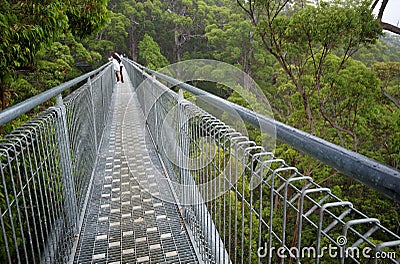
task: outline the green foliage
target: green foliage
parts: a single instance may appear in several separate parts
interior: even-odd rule
[[[370,68],[374,63],[379,62],[395,62],[400,60],[400,48],[394,44],[400,41],[392,36],[388,35],[384,35],[374,44],[367,47],[361,47],[358,52],[353,55],[352,57],[365,63]]]
[[[251,35],[251,31],[254,30],[250,22],[246,20],[239,14],[230,14],[226,9],[228,8],[222,8],[218,12],[223,12],[230,16],[229,24],[228,22],[220,26],[213,24],[206,27],[206,36],[210,43],[214,45],[215,49],[213,54],[215,58],[232,64],[241,63],[239,64],[248,63],[244,60],[248,59],[248,53],[254,44]]]
[[[148,35],[146,34],[142,41],[139,44],[139,48],[140,54],[139,52],[140,59],[145,66],[151,69],[157,70],[162,68],[168,65],[169,63],[167,59],[161,54],[160,48],[156,42]]]
[[[3,40],[0,44],[0,52],[3,59],[0,61],[0,79],[2,83],[12,73],[14,69],[19,67],[24,64],[32,62],[34,56],[43,46],[52,42],[67,26],[68,21],[65,12],[66,8],[61,1],[47,1],[44,3],[41,1],[19,1],[15,4],[5,0],[0,0],[0,38]]]
[[[283,55],[283,54],[296,64],[301,57],[308,56],[312,56],[318,51],[327,53],[333,49],[344,49],[346,53],[353,53],[363,44],[373,43],[381,31],[378,23],[374,18],[365,1],[338,1],[324,2],[317,6],[307,6],[294,13],[290,16],[284,13],[275,13],[276,17],[266,17],[258,24],[258,29],[264,40],[274,54]],[[271,10],[266,12],[275,12]]]
[[[72,66],[74,65],[82,67],[82,71],[89,70],[96,68],[103,63],[103,56],[99,53],[95,51],[88,50],[83,44],[78,42],[71,34],[66,34],[62,40],[65,44],[65,47],[70,49],[67,52],[66,50],[64,55],[60,54],[61,58],[64,58],[64,56],[71,56],[72,61],[68,59],[67,62]],[[69,77],[75,77],[81,73],[81,71],[78,71],[75,67],[71,67],[75,74]]]
[[[37,55],[34,70],[25,76],[36,88],[40,92],[52,87],[56,86],[66,81],[70,77],[75,77],[70,75],[71,70],[74,63],[74,59],[70,53],[69,47],[58,42],[54,42],[49,48],[41,50]],[[24,76],[23,74],[19,76]]]
[[[118,43],[116,50],[120,50],[122,48],[123,53],[129,54],[134,60],[138,60],[138,44],[141,39],[143,39],[145,33],[151,34],[154,37],[157,33],[152,34],[154,30],[155,25],[153,21],[160,17],[162,12],[161,6],[161,2],[157,1],[126,1],[120,1],[120,3],[115,7],[115,11],[121,14],[128,20],[129,24],[125,24],[125,30],[128,34],[123,43]],[[109,5],[116,4],[110,1]]]
[[[86,70],[97,66],[101,58],[100,54],[94,52],[90,52],[83,47],[81,43],[76,42],[72,35],[62,38],[63,45],[61,42],[54,42],[49,46],[40,50],[34,58],[34,62],[28,70],[20,70],[15,72],[13,81],[10,84],[9,88],[5,93],[5,106],[13,105],[23,101],[48,89],[65,82],[82,74],[82,70]],[[43,105],[33,110],[29,113],[20,117],[9,124],[2,126],[3,133],[8,133],[23,123],[39,111],[43,110]],[[54,104],[54,100],[44,104],[45,106]],[[80,68],[75,67],[77,63],[80,63]]]
[[[76,36],[81,37],[85,37],[99,30],[107,21],[107,14],[106,6],[107,0],[92,0],[80,1],[76,0],[66,1],[55,0],[41,1],[34,0],[24,1],[12,1],[0,0],[0,37],[2,41],[0,44],[0,52],[2,59],[0,62],[0,81],[1,85],[0,98],[2,102],[1,107],[4,108],[8,106],[6,98],[8,92],[10,82],[14,79],[16,71],[21,69],[32,68],[36,54],[40,51],[48,47],[61,36],[65,33],[71,32]],[[66,68],[60,60],[61,65],[39,64],[39,68]],[[62,79],[62,75],[56,74],[55,79]],[[66,70],[61,69],[61,72]]]
[[[66,13],[68,17],[69,30],[76,36],[83,38],[91,35],[98,32],[109,20],[107,6],[108,0],[87,0],[83,1],[79,0],[70,0],[64,2],[67,6]]]
[[[75,36],[84,37],[97,31],[107,21],[106,0],[98,1],[46,1],[19,1],[15,4],[8,1],[2,0],[0,6],[0,35],[2,42],[0,45],[0,49],[3,59],[0,65],[2,74],[1,76],[5,77],[4,69],[10,74],[14,68],[18,68],[22,65],[31,63],[35,55],[42,47],[51,43],[59,37],[62,32],[66,32],[69,28]]]
[[[128,49],[126,39],[128,39],[128,33],[127,29],[130,25],[130,21],[126,16],[121,13],[110,12],[110,22],[96,35],[88,39],[87,46],[103,55],[103,58],[107,58],[109,50],[114,50],[121,54],[125,53]]]

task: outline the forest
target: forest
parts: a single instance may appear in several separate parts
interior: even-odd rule
[[[275,119],[398,169],[400,165],[400,35],[382,30],[386,26],[371,12],[371,5],[378,4],[373,0],[331,1],[321,1],[317,6],[314,1],[296,0],[291,1],[273,0],[250,1],[234,0],[85,0],[31,0],[19,1],[0,0],[0,52],[2,57],[0,67],[0,109],[4,109],[100,66],[108,61],[108,51],[114,50],[152,69],[159,69],[172,63],[192,59],[214,59],[234,65],[251,76],[262,89],[272,107]],[[379,218],[384,225],[400,235],[400,205],[358,182],[279,142],[275,149],[276,156],[295,166],[306,175],[311,175],[316,182],[329,188],[342,199],[351,201],[355,207],[369,216]],[[238,94],[216,86],[207,89],[233,102],[247,106]],[[55,102],[50,102],[30,113],[0,128],[2,134],[9,133],[47,105]]]

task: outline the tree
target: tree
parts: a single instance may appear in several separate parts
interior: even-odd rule
[[[373,71],[360,62],[350,58],[338,73],[337,70],[338,66],[341,62],[341,58],[334,55],[329,55],[326,61],[328,65],[325,70],[323,78],[321,80],[321,88],[318,92],[316,101],[319,102],[316,106],[323,117],[323,121],[327,122],[331,126],[324,129],[324,134],[329,137],[331,141],[357,152],[359,151],[359,140],[363,143],[369,138],[368,131],[370,124],[367,120],[370,120],[375,110],[379,103],[379,81]],[[364,149],[368,149],[369,146]]]
[[[127,43],[126,38],[127,40],[129,34],[127,30],[130,25],[130,21],[126,16],[121,13],[115,13],[110,10],[110,21],[105,26],[102,30],[95,35],[91,36],[85,44],[91,49],[95,50],[101,54],[107,59],[109,51],[114,50],[121,54],[128,54],[129,48],[126,43]]]
[[[222,7],[214,8],[216,12],[220,13],[217,17],[219,18],[212,24],[207,25],[206,30],[206,36],[209,42],[214,45],[213,54],[215,58],[234,65],[241,65],[242,70],[248,74],[251,74],[251,65],[253,61],[254,50],[257,44],[254,38],[254,27],[249,20],[246,20],[242,13],[236,11],[234,7],[228,7],[224,6]]]
[[[129,38],[129,52],[131,57],[132,55],[133,60],[137,61],[138,57],[138,45],[139,41],[143,38],[145,26],[144,26],[148,17],[148,11],[145,7],[145,1],[124,1],[120,3],[121,8],[120,12],[129,20],[129,25],[127,29],[128,34]],[[119,9],[116,5],[115,12],[119,11]]]
[[[174,52],[174,62],[178,62],[183,59],[184,45],[192,39],[198,39],[204,37],[204,30],[205,26],[204,23],[206,20],[207,15],[209,15],[210,7],[205,1],[179,0],[180,1],[169,0],[168,5],[164,14],[164,19],[170,23],[173,27],[174,44],[173,48]]]
[[[337,66],[336,72],[340,71],[348,60],[360,47],[374,42],[381,32],[378,22],[374,18],[368,5],[362,0],[349,2],[339,0],[328,2],[323,2],[317,6],[306,6],[297,10],[292,8],[287,1],[276,1],[272,0],[262,1],[245,1],[237,0],[238,3],[247,14],[256,28],[265,49],[275,57],[301,97],[301,103],[304,108],[309,130],[312,134],[316,134],[314,123],[314,116],[310,101],[314,94],[321,90],[321,79],[324,74],[324,70],[327,57],[333,50],[341,52],[341,62]]]
[[[400,98],[400,92],[398,88],[400,84],[400,62],[381,62],[373,65],[373,69],[377,72],[378,76],[382,81],[381,91],[383,95],[389,99],[397,108],[400,108],[400,100],[397,98]],[[387,90],[391,84],[394,86],[393,95],[389,92]],[[397,89],[397,94],[396,92]]]
[[[148,35],[146,34],[143,39],[143,40],[139,42],[139,58],[141,62],[149,68],[152,69],[157,70],[166,66],[170,63],[168,61],[161,53],[160,48],[158,44]]]
[[[1,109],[7,107],[5,99],[5,94],[8,86],[11,81],[13,73],[18,69],[30,67],[34,57],[43,47],[48,46],[58,38],[62,33],[70,31],[76,36],[82,38],[96,32],[104,25],[107,20],[106,0],[89,0],[85,1],[73,0],[68,1],[54,0],[41,1],[37,0],[12,1],[0,0],[0,37],[2,41],[0,44],[0,53],[3,58],[0,63],[0,78],[1,88],[0,93],[1,105]]]
[[[108,14],[107,5],[108,0],[70,0],[68,1],[62,1],[67,5],[66,14],[68,17],[68,21],[69,29],[73,35],[82,38],[84,38],[98,32],[109,20]]]

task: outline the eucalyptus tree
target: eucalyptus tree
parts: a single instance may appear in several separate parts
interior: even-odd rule
[[[2,103],[0,109],[4,109],[6,106],[5,94],[8,86],[12,79],[13,73],[18,69],[29,66],[32,62],[35,56],[44,46],[48,46],[53,42],[61,35],[66,32],[70,32],[79,38],[83,38],[98,31],[107,21],[107,0],[90,0],[86,1],[72,0],[49,0],[45,1],[33,0],[0,0],[0,37],[2,41],[0,44],[0,52],[2,59],[0,62],[0,80],[1,86],[0,95]]]
[[[379,23],[374,17],[367,2],[361,0],[349,1],[338,0],[323,2],[316,6],[306,5],[302,8],[294,11],[289,1],[282,1],[268,0],[264,1],[254,0],[246,1],[236,0],[251,20],[256,29],[265,50],[274,56],[290,80],[295,90],[301,97],[301,103],[306,117],[308,130],[313,134],[317,133],[314,123],[315,115],[321,115],[326,118],[322,108],[314,110],[312,99],[314,95],[319,94],[324,85],[335,86],[334,82],[322,83],[328,56],[334,51],[341,53],[340,62],[336,66],[335,72],[339,73],[344,67],[347,61],[360,47],[373,43],[381,33]],[[337,126],[338,131],[343,128]]]
[[[131,24],[129,20],[126,16],[121,13],[110,11],[110,21],[106,24],[102,30],[95,35],[91,36],[87,41],[85,45],[89,47],[90,49],[95,50],[100,53],[106,58],[110,50],[114,50],[121,54],[128,53],[130,43],[126,41],[129,37],[128,30]]]
[[[161,53],[159,45],[152,38],[152,37],[147,34],[145,34],[144,38],[139,43],[139,62],[146,66],[147,67],[154,70],[158,70],[168,65],[169,63],[165,56]]]
[[[146,8],[147,3],[151,3],[151,1],[122,0],[114,12],[120,12],[129,20],[129,24],[127,28],[128,36],[127,41],[128,39],[129,52],[130,56],[136,61],[138,57],[138,44],[141,38],[143,38],[145,29],[145,24],[149,17],[149,12],[150,12],[148,8]]]
[[[173,61],[182,61],[185,51],[192,52],[189,49],[194,47],[193,41],[197,44],[203,43],[205,39],[205,28],[216,19],[217,9],[222,4],[218,1],[210,0],[195,1],[191,0],[179,0],[177,1],[169,0],[165,6],[164,19],[171,27],[173,34],[173,48],[174,54]],[[204,52],[207,52],[205,48]]]
[[[254,51],[257,45],[254,36],[255,28],[240,10],[238,10],[237,6],[227,6],[225,5],[220,7],[215,7],[214,9],[217,14],[215,19],[212,24],[208,24],[206,28],[206,36],[209,42],[213,45],[214,49],[213,54],[215,58],[235,65],[240,65],[243,71],[251,75],[251,67]]]
[[[400,108],[400,88],[399,90],[400,84],[400,62],[378,62],[373,65],[373,68],[376,72],[378,76],[382,81],[381,90],[383,95],[387,98],[398,108]]]

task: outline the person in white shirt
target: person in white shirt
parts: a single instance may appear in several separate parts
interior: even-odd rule
[[[116,55],[115,59],[119,62],[120,68],[120,74],[121,78],[120,79],[122,83],[124,83],[123,74],[123,65],[121,57],[118,53],[115,52],[115,57]]]
[[[109,60],[113,62],[113,67],[116,74],[117,79],[117,83],[121,83],[121,68],[120,64],[116,58],[115,58],[116,56],[114,52],[112,50],[109,54]]]

